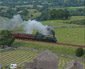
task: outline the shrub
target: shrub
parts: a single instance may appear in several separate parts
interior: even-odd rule
[[[84,53],[83,48],[78,48],[76,51],[76,56],[81,57]]]

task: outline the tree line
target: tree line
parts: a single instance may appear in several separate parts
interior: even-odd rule
[[[42,21],[43,20],[50,20],[63,19],[69,19],[71,16],[70,12],[66,9],[58,9],[60,10],[52,9],[54,10],[50,10],[42,12],[40,16],[35,19],[40,20]]]
[[[0,0],[1,3],[0,4],[2,6],[14,7],[18,6],[27,5],[39,5],[51,7],[66,7],[79,6],[84,6],[84,2],[85,4],[84,0],[10,0],[12,1],[8,0]]]
[[[63,19],[69,19],[71,16],[70,12],[66,9],[62,9],[56,10],[57,9],[49,10],[51,9],[47,9],[42,11],[38,10],[41,12],[41,15],[37,17],[33,18],[39,21],[44,20],[50,20]],[[5,12],[0,13],[0,17],[1,16],[9,18],[12,18],[14,16],[12,15],[19,14],[20,14],[24,20],[26,20],[30,19],[33,15],[31,14],[30,18],[28,17],[30,14],[28,10],[26,9],[19,10],[17,9],[18,10],[9,9]],[[21,11],[21,12],[20,13],[20,11]],[[19,12],[19,13],[18,14],[18,12]],[[36,12],[35,11],[35,13],[36,13]]]
[[[9,47],[11,46],[15,39],[12,35],[12,33],[10,31],[6,30],[0,30],[0,46],[1,48],[5,48],[6,46]]]

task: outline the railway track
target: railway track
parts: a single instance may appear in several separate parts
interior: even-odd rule
[[[73,44],[63,43],[59,43],[49,42],[41,41],[33,40],[21,39],[17,39],[15,40],[20,40],[29,41],[36,42],[40,42],[52,44],[61,45],[66,46],[79,47],[85,48],[85,45],[79,45]]]

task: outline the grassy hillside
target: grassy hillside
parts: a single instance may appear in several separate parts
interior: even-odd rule
[[[22,47],[26,47],[40,50],[47,50],[47,49],[52,51],[56,53],[63,54],[71,55],[75,55],[75,52],[77,48],[76,47],[72,47],[59,45],[46,43],[39,42],[29,41],[20,40],[16,40],[13,45],[13,46]],[[83,56],[84,58],[85,56],[85,55]],[[84,50],[85,50],[85,49],[84,48]]]
[[[85,28],[55,28],[56,36],[56,37],[58,40],[58,42],[63,43],[76,44],[81,45],[85,45],[85,39],[84,32]]]
[[[78,6],[74,7],[69,7],[57,8],[54,9],[63,9],[74,10],[80,9],[84,9],[84,6]]]
[[[47,25],[53,26],[60,25],[75,25],[73,24],[67,24],[67,22],[73,21],[80,20],[85,18],[85,16],[73,16],[68,20],[51,20],[45,21],[41,21],[42,24]],[[31,14],[33,14],[32,18],[36,18],[35,17],[40,15],[41,13],[34,9],[30,9],[32,10],[29,10],[30,15],[29,15],[28,19],[30,19],[29,16],[30,18]],[[4,17],[0,17],[0,23],[4,22],[8,22],[9,20],[9,19]]]
[[[29,19],[34,19],[42,14],[40,13],[42,12],[37,11],[39,10],[34,9],[30,9],[30,11],[28,8],[29,14]]]
[[[10,65],[10,63],[16,63],[20,66],[22,66],[24,63],[25,62],[29,61],[30,62],[34,61],[33,60],[36,56],[37,54],[38,56],[38,52],[34,52],[29,50],[10,50],[12,51],[0,52],[0,65],[3,65],[1,64],[6,65]]]
[[[0,66],[1,64],[6,65],[10,65],[10,63],[17,63],[19,67],[20,66],[23,66],[24,62],[32,62],[33,60],[40,52],[37,52],[29,50],[23,50],[17,49],[19,50],[13,50],[4,52],[0,52]],[[13,46],[21,47],[25,47],[35,49],[42,50],[40,51],[44,50],[48,50],[46,49],[50,50],[55,53],[68,55],[75,56],[75,52],[77,48],[75,47],[63,46],[61,45],[51,44],[39,42],[29,41],[19,40],[15,40],[15,43],[14,41]],[[77,27],[79,28],[55,28],[56,36],[56,37],[58,40],[58,42],[63,43],[76,44],[81,45],[85,45],[84,32],[84,30],[85,28]],[[57,20],[43,21],[42,24],[47,25],[53,26],[62,25],[75,25],[73,24],[67,24],[67,22],[72,21],[84,19],[84,16],[71,16],[73,17],[69,20]],[[58,63],[59,69],[62,69],[66,67],[69,62],[73,60],[73,58],[71,58],[59,56],[59,65]],[[85,66],[85,60],[79,59],[78,59],[81,63],[82,61],[84,68]],[[0,23],[1,23],[6,19],[2,20],[4,18],[0,17]],[[85,48],[83,48],[84,50],[84,55],[81,57],[85,57]],[[6,20],[9,21],[9,19]]]
[[[55,28],[56,36],[56,37],[58,40],[58,42],[74,44],[85,45],[85,41],[83,40],[85,40],[84,35],[84,28]],[[67,24],[67,22],[78,20],[84,19],[84,16],[72,16],[70,20],[55,20],[45,21],[41,22],[45,25],[55,26],[62,25],[77,25],[75,24]]]
[[[42,21],[42,24],[47,25],[53,26],[62,25],[76,25],[74,24],[68,24],[68,22],[73,21],[80,20],[85,18],[85,16],[73,16],[68,20],[54,20]]]
[[[23,67],[25,61],[26,62],[32,62],[35,57],[40,53],[38,52],[33,51],[29,50],[31,51],[27,50],[21,50],[20,49],[16,50],[8,51],[4,52],[0,52],[0,65],[4,64],[2,65],[8,65],[8,66],[12,63],[16,63],[19,65],[17,66]],[[65,68],[68,64],[70,62],[74,59],[72,58],[64,57],[58,56],[58,68],[61,69]],[[85,68],[85,63],[82,59],[78,59],[78,61],[80,61],[83,65]],[[22,67],[21,69],[23,69]]]
[[[5,23],[9,22],[9,19],[4,17],[0,17],[0,23],[4,23],[5,21]]]
[[[76,28],[55,28],[56,37],[58,40],[58,42],[63,43],[76,44],[81,45],[85,45],[84,38],[84,28],[80,28],[82,27],[78,28],[80,27]],[[64,25],[76,25],[74,24],[67,24],[67,22],[72,21],[84,19],[84,16],[72,16],[70,20],[55,20],[45,21],[41,22],[42,24],[47,25],[53,26]],[[19,30],[17,29],[21,30],[23,28],[17,28],[14,30]],[[16,32],[21,32],[24,33],[22,31],[18,31]],[[5,20],[4,18],[3,20]],[[5,22],[7,22],[6,20]],[[2,22],[1,21],[1,23],[2,23]]]

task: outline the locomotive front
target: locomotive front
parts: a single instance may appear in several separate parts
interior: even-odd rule
[[[37,32],[35,36],[35,39],[39,41],[44,41],[53,42],[57,42],[57,40],[55,36],[55,32],[53,28],[49,26],[47,26],[47,28],[48,34],[44,35],[41,33]]]

